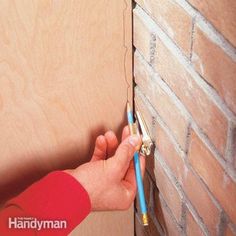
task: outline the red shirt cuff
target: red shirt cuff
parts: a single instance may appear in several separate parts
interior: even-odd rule
[[[87,192],[79,182],[75,178],[68,174],[62,171],[56,171],[49,174],[39,181],[35,183],[28,188],[18,196],[10,200],[7,204],[5,210],[8,207],[12,208],[13,205],[17,207],[14,208],[19,212],[19,207],[21,210],[21,217],[34,217],[40,221],[49,220],[56,221],[61,221],[66,222],[66,228],[58,229],[45,229],[37,230],[38,235],[61,235],[67,235],[89,214],[91,210],[91,206],[90,199]],[[13,215],[9,217],[14,217],[14,211],[11,210],[12,214]],[[7,224],[9,219],[7,219]]]

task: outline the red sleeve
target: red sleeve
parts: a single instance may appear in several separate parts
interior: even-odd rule
[[[75,178],[68,174],[62,171],[57,171],[51,173],[39,181],[32,185],[18,196],[10,200],[0,212],[0,235],[45,235],[67,235],[88,215],[91,210],[91,203],[87,192]]]

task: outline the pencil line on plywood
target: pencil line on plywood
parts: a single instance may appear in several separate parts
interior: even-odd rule
[[[127,1],[125,0],[124,0],[125,8],[124,6],[123,15],[123,45],[125,49],[124,56],[124,76],[127,86],[127,94],[126,92],[127,98],[127,102],[129,99],[129,93],[131,86],[132,85],[128,82],[127,73],[126,62],[127,62],[128,46],[126,44],[126,15],[128,7]]]

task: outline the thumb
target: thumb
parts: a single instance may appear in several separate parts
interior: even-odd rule
[[[136,135],[132,135],[134,136],[130,136],[123,141],[119,146],[114,156],[114,158],[116,161],[116,168],[118,168],[120,172],[121,171],[123,170],[126,171],[129,165],[129,164],[133,157],[135,152],[136,151],[138,150],[141,143],[141,139],[140,136]]]

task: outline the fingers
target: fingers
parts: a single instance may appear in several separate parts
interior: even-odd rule
[[[122,183],[125,188],[124,195],[125,203],[126,201],[127,205],[126,209],[128,209],[131,204],[134,200],[137,190],[136,178],[135,173],[134,162],[130,160],[130,164],[126,174],[124,180],[122,180]],[[145,157],[141,156],[139,157],[142,176],[142,177],[144,176],[145,166]]]
[[[96,140],[94,152],[93,156],[91,160],[92,161],[96,161],[105,159],[108,157],[114,156],[118,146],[118,140],[116,136],[113,131],[107,131],[104,136],[102,135],[98,136],[98,137]],[[122,133],[122,141],[123,141],[128,137],[130,133],[129,128],[128,126],[125,126]]]
[[[107,144],[107,157],[110,157],[114,155],[116,150],[118,146],[118,140],[116,136],[113,131],[109,131],[105,133],[105,136]]]
[[[128,201],[127,207],[128,205],[127,209],[128,209],[130,205],[133,201],[135,197],[137,190],[136,178],[135,171],[134,163],[135,162],[131,161],[125,177],[122,183],[126,190],[124,193],[126,198],[127,203]],[[145,171],[145,157],[143,156],[141,156],[139,157],[140,161],[140,165],[142,177],[143,178]]]
[[[136,136],[130,136],[123,141],[119,146],[113,158],[114,159],[114,163],[116,166],[116,170],[123,175],[122,178],[122,180],[129,166],[129,164],[138,146],[140,145],[141,141],[139,136],[135,135]]]
[[[134,163],[135,162],[131,161],[125,177],[124,180],[129,183],[132,187],[132,189],[136,189],[136,181],[135,170]],[[139,157],[140,161],[140,165],[142,177],[144,176],[145,170],[145,157],[141,155]]]
[[[130,134],[129,126],[128,125],[124,127],[122,134],[122,141],[127,138]]]
[[[130,187],[132,187],[132,190],[136,190],[136,179],[135,172],[134,163],[135,162],[131,161],[125,177],[124,180],[124,181],[128,182]]]
[[[95,144],[94,154],[93,155],[91,161],[95,161],[102,160],[106,158],[107,149],[107,145],[106,138],[102,135],[101,135],[97,137]]]

